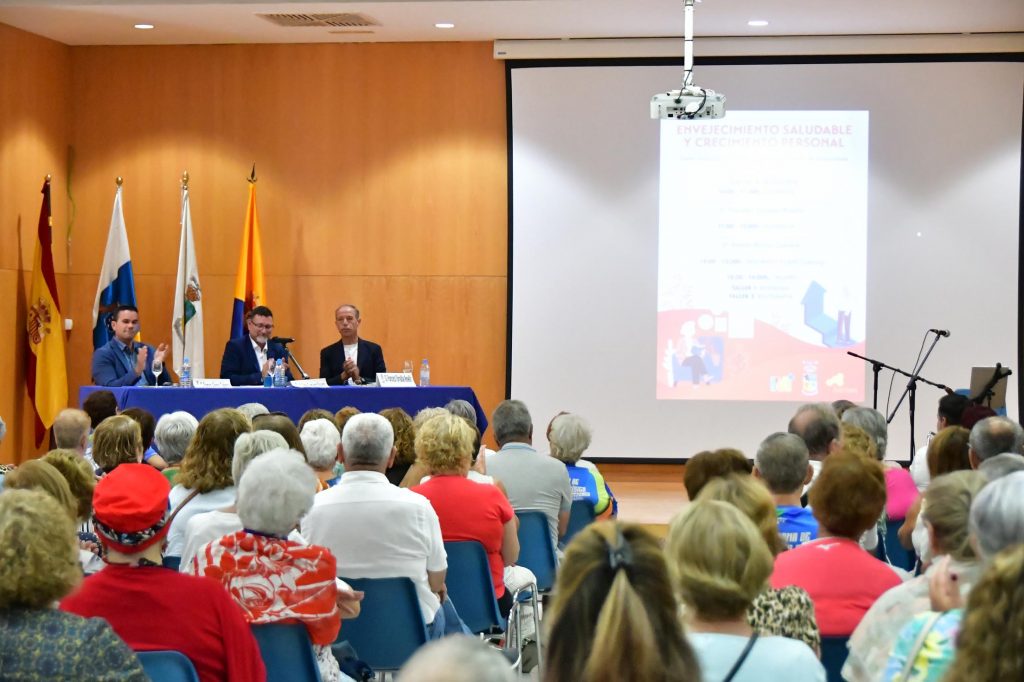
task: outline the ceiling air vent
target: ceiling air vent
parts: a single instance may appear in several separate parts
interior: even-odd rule
[[[295,13],[272,13],[256,15],[279,26],[290,28],[312,27],[361,28],[379,26],[378,22],[367,16],[356,13],[327,13],[317,14]]]

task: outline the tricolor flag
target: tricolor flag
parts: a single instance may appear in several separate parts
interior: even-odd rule
[[[27,381],[28,392],[35,408],[35,434],[37,447],[42,443],[47,430],[53,423],[59,411],[67,407],[68,391],[62,316],[60,312],[52,253],[52,236],[50,190],[50,180],[48,176],[42,188],[43,199],[39,219],[31,288],[27,314],[27,332],[30,352],[28,356]]]
[[[94,350],[108,343],[114,337],[110,327],[110,320],[113,313],[119,305],[137,305],[136,300],[133,274],[126,229],[122,208],[122,187],[118,185],[115,195],[112,215],[105,252],[92,314],[94,324],[93,333]]]
[[[202,302],[202,295],[196,259],[190,212],[188,189],[187,185],[182,187],[181,232],[174,309],[172,316],[173,359],[175,372],[180,375],[182,362],[185,357],[189,358],[192,378],[205,378]]]
[[[266,305],[262,260],[262,253],[256,205],[255,182],[255,168],[250,181],[248,202],[237,274],[231,326],[230,338],[239,338],[247,334],[245,315],[256,306]]]

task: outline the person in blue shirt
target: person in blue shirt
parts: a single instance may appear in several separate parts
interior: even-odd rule
[[[568,472],[574,501],[585,500],[592,502],[596,518],[610,518],[617,516],[617,502],[609,487],[595,465],[580,458],[591,442],[591,431],[589,425],[578,415],[562,412],[551,421],[547,433],[551,455],[565,464]]]
[[[165,342],[156,347],[134,340],[140,329],[138,309],[132,305],[119,305],[111,318],[110,325],[114,335],[109,342],[94,351],[91,366],[91,375],[94,384],[100,386],[156,386],[158,381],[152,370],[155,364],[162,372],[161,384],[169,381],[169,372],[164,371],[163,364],[168,347]]]
[[[767,437],[760,445],[756,454],[753,475],[762,480],[773,496],[777,510],[779,532],[790,549],[818,537],[818,523],[810,509],[801,506],[800,499],[804,486],[812,480],[813,471],[809,463],[808,449],[803,439],[794,434],[778,432]]]

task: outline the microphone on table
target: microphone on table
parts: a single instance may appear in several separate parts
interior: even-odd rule
[[[941,337],[949,337],[951,333],[947,330],[939,329],[929,329],[929,332],[934,333]]]

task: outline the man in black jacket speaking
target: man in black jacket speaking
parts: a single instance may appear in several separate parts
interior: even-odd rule
[[[359,338],[358,331],[361,322],[359,309],[350,304],[343,304],[335,310],[335,321],[341,340],[322,349],[320,355],[320,377],[327,379],[328,385],[356,385],[375,382],[377,373],[387,372],[381,345]]]

